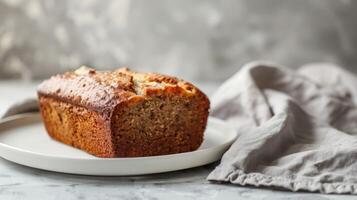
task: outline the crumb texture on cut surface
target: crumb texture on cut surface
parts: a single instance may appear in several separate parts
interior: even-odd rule
[[[99,157],[130,157],[159,155],[184,152],[195,150],[199,147],[203,140],[203,135],[207,122],[209,107],[209,100],[202,92],[193,85],[189,83],[174,77],[152,73],[144,73],[134,72],[124,68],[113,71],[99,72],[87,67],[82,67],[76,71],[54,76],[39,85],[38,91],[41,113],[46,129],[51,137],[66,144],[79,148]]]
[[[152,96],[150,99],[127,107],[119,107],[115,111],[113,117],[112,124],[114,147],[119,157],[147,156],[169,154],[180,152],[186,152],[195,150],[199,147],[203,140],[203,133],[206,125],[207,115],[207,105],[202,105],[200,102],[193,99],[172,95]]]

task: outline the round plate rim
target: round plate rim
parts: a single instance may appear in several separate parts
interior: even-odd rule
[[[35,152],[6,144],[0,141],[0,149],[2,148],[6,150],[14,151],[15,152],[39,157],[43,157],[45,159],[54,159],[66,161],[91,162],[99,162],[104,161],[109,164],[115,162],[124,162],[149,161],[165,159],[170,159],[174,158],[178,156],[189,156],[195,154],[200,154],[204,153],[208,151],[216,151],[227,146],[227,148],[234,142],[238,135],[232,129],[225,131],[230,138],[227,141],[216,146],[211,147],[206,149],[199,149],[194,151],[174,154],[154,156],[142,157],[118,158],[100,158],[96,157],[92,158],[75,158],[63,156],[51,155]],[[40,114],[37,112],[33,113],[27,113],[15,115],[6,118],[0,119],[0,128],[5,125],[11,123],[15,123],[20,120],[26,120],[27,118],[38,117],[40,118]],[[1,151],[0,157],[1,157],[12,162],[31,167],[36,168],[52,171],[60,172],[65,173],[72,173],[70,172],[56,170],[40,167],[28,165],[14,160],[17,159],[10,159],[6,156],[2,155]],[[215,123],[225,126],[223,121],[217,118],[209,117],[209,121]],[[91,173],[79,173],[75,172],[71,174],[94,175]],[[170,170],[162,171],[163,172],[181,170],[179,169]],[[144,174],[148,174],[161,173],[159,172],[155,172],[151,173],[142,173]],[[220,159],[217,159],[212,161],[205,164],[214,162]],[[192,166],[193,167],[202,166],[200,165]],[[140,175],[141,173],[134,173],[134,174]],[[187,169],[186,167],[181,169]],[[37,121],[33,123],[38,123]],[[228,130],[230,128],[227,126]]]

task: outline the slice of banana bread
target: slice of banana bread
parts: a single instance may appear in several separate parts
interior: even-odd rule
[[[47,132],[53,138],[59,141],[83,150],[98,157],[131,157],[161,155],[185,152],[196,150],[201,145],[209,111],[209,100],[202,92],[191,84],[173,77],[152,73],[142,73],[130,71],[124,68],[109,72],[104,72],[85,67],[81,67],[76,71],[54,76],[40,84],[38,91],[40,109]]]

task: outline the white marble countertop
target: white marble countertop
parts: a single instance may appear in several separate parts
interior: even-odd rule
[[[179,171],[152,175],[124,177],[105,177],[73,175],[57,173],[30,168],[13,163],[0,158],[0,199],[3,200],[21,199],[32,200],[44,199],[48,200],[97,199],[149,199],[153,200],[158,199],[223,199],[227,200],[232,199],[283,199],[298,200],[302,199],[327,200],[356,199],[356,196],[342,195],[324,195],[313,193],[295,192],[297,193],[283,191],[234,186],[226,184],[216,184],[210,183],[204,179],[217,163],[201,167]],[[35,96],[35,87],[36,83],[28,83],[13,81],[0,81],[0,113],[4,110],[6,106],[22,98],[26,97]],[[217,84],[200,83],[199,86],[210,96],[215,89]]]

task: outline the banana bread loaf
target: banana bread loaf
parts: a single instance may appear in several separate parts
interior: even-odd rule
[[[41,114],[48,134],[53,138],[64,143],[83,150],[98,157],[131,157],[161,155],[185,152],[196,150],[201,145],[209,111],[209,100],[202,92],[191,84],[173,77],[152,73],[144,73],[134,72],[124,68],[113,71],[104,72],[85,67],[82,67],[75,71],[54,76],[40,84],[38,88],[38,95]]]

